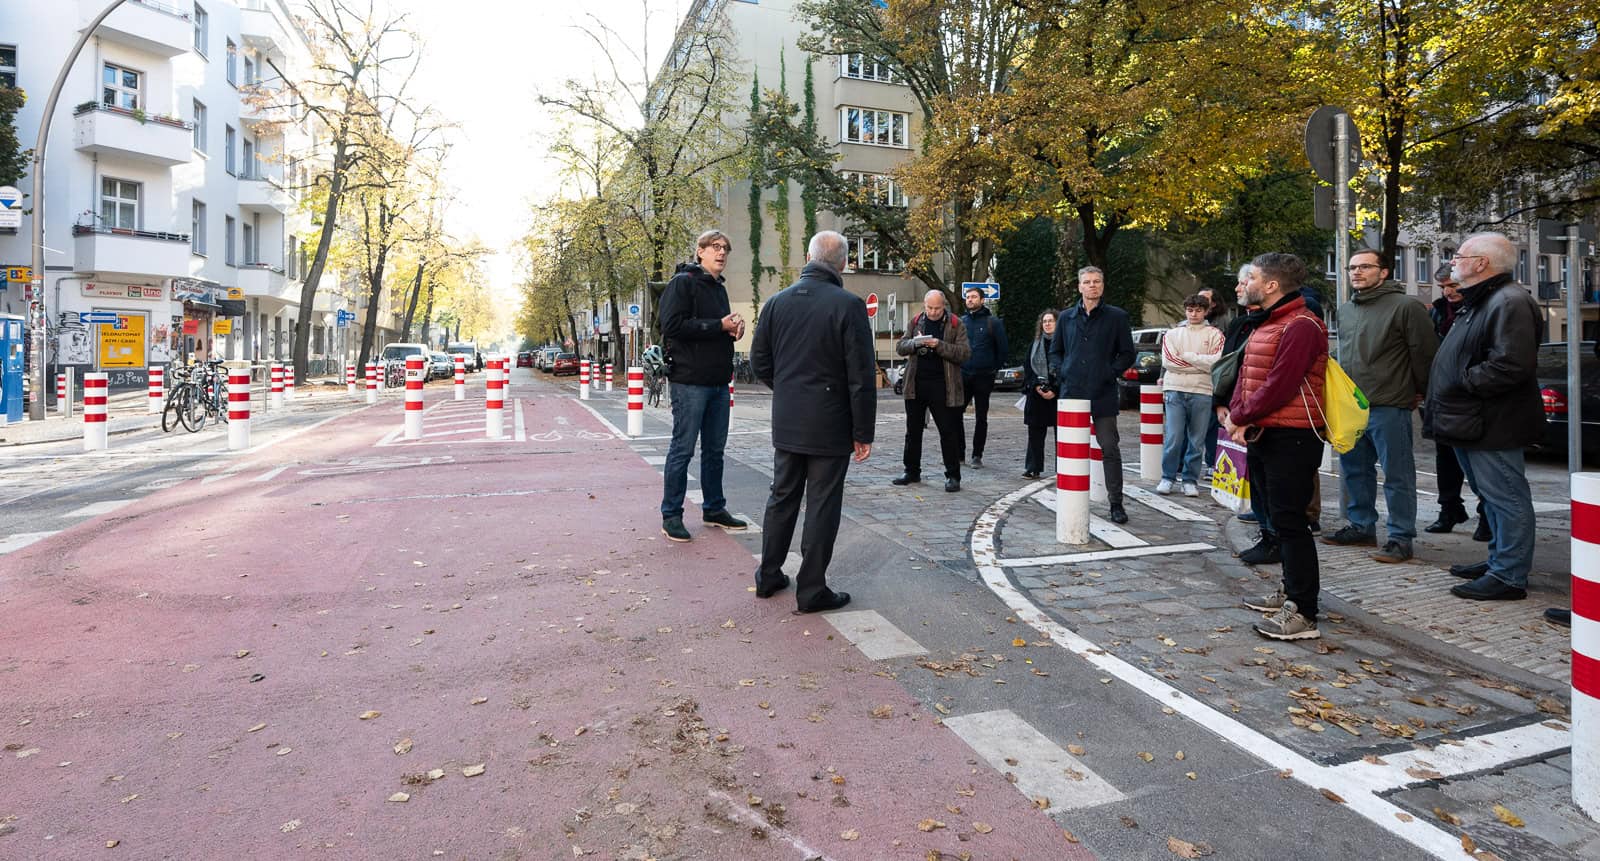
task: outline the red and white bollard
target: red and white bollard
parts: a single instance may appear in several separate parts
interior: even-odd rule
[[[1157,481],[1162,477],[1162,456],[1164,421],[1164,408],[1162,390],[1160,386],[1142,385],[1140,391],[1140,480]]]
[[[642,367],[629,367],[626,372],[627,376],[627,427],[626,432],[629,437],[638,437],[643,435],[644,372]]]
[[[1600,473],[1575,473],[1571,480],[1571,543],[1570,554],[1572,578],[1571,605],[1571,768],[1573,801],[1591,818],[1600,820]]]
[[[365,367],[366,402],[370,405],[377,403],[378,386],[377,369],[376,363],[372,362],[368,362]]]
[[[149,366],[148,371],[148,413],[157,414],[162,411],[165,392],[164,381],[164,369],[157,366]]]
[[[1093,421],[1091,416],[1089,479],[1089,498],[1091,503],[1101,503],[1108,502],[1109,498],[1106,484],[1103,451],[1093,430]]]
[[[1063,543],[1081,545],[1089,543],[1089,474],[1091,429],[1090,402],[1084,399],[1058,399],[1057,426],[1057,460],[1056,527],[1057,540]]]
[[[614,364],[609,362],[605,364],[606,384],[606,392],[610,393],[614,391],[615,372]]]
[[[465,399],[465,356],[458,354],[454,356],[454,400],[460,401]]]
[[[295,400],[295,372],[293,364],[285,367],[284,372],[284,398],[286,402],[291,402]]]
[[[346,363],[345,369],[346,373],[347,394],[352,397],[357,395],[357,377],[355,363]]]
[[[92,372],[84,374],[83,387],[83,397],[84,451],[104,450],[108,448],[107,402],[109,375],[103,372]]]
[[[275,410],[283,408],[284,404],[284,366],[274,363],[269,366],[269,408]]]
[[[491,359],[486,361],[485,370],[486,400],[486,436],[490,439],[500,439],[504,438],[503,419],[503,381],[501,375],[501,360]]]
[[[71,402],[69,393],[68,376],[67,372],[57,373],[56,381],[57,385],[56,389],[58,413],[63,416],[70,416]]]
[[[405,369],[405,396],[404,439],[421,439],[423,434],[423,423],[422,419],[424,376],[424,358],[414,355],[406,358]]]
[[[729,403],[730,410],[735,404],[735,390],[734,386],[735,382],[735,377],[731,377],[728,385]]]
[[[500,363],[502,386],[502,393],[503,399],[509,399],[511,387],[511,383],[512,371],[515,366],[515,356],[504,356],[500,359]]]
[[[580,361],[579,384],[580,382],[580,400],[590,400],[590,374],[591,370],[589,360],[585,359]]]
[[[228,371],[227,393],[229,429],[229,450],[249,449],[251,442],[250,406],[251,392],[250,373],[248,369],[233,368]]]

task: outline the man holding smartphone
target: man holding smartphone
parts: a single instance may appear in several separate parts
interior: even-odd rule
[[[960,490],[961,464],[964,447],[964,432],[961,415],[965,403],[961,366],[971,355],[966,330],[958,317],[948,313],[944,293],[930,289],[924,299],[923,310],[909,325],[906,336],[897,344],[897,353],[908,358],[903,387],[907,420],[904,453],[904,473],[891,482],[899,487],[920,482],[923,428],[930,413],[938,430],[946,477],[945,490],[952,493]]]

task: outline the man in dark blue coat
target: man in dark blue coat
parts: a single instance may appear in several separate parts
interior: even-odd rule
[[[791,582],[782,570],[804,498],[807,508],[796,591],[799,612],[831,611],[849,603],[849,593],[830,590],[825,581],[841,518],[844,480],[852,454],[858,464],[868,459],[874,437],[877,395],[873,337],[863,300],[843,289],[841,273],[846,266],[847,240],[839,233],[824,230],[810,240],[807,263],[798,281],[768,301],[762,311],[751,345],[751,361],[756,378],[773,390],[771,427],[774,450],[774,475],[764,520],[763,551],[755,577],[757,597],[768,598]]]
[[[1120,524],[1129,521],[1123,505],[1123,479],[1117,422],[1119,407],[1118,377],[1134,363],[1135,355],[1128,315],[1122,309],[1102,303],[1105,288],[1103,271],[1089,265],[1078,271],[1079,304],[1062,310],[1058,316],[1057,333],[1050,347],[1050,367],[1061,388],[1059,398],[1090,400],[1094,434],[1102,450],[1110,520]]]
[[[982,458],[985,447],[990,396],[993,391],[996,371],[1004,366],[1009,353],[1003,322],[985,307],[983,291],[975,286],[965,290],[964,299],[968,313],[962,316],[962,322],[966,327],[971,356],[961,367],[966,403],[974,406],[974,427],[969,465],[975,468],[983,468]]]

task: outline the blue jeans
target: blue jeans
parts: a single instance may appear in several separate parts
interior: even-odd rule
[[[1472,490],[1483,501],[1483,512],[1492,533],[1488,554],[1489,574],[1513,587],[1526,588],[1533,561],[1535,517],[1522,449],[1500,450],[1468,450],[1457,448],[1455,452]]]
[[[1346,516],[1349,522],[1366,533],[1375,534],[1377,512],[1375,507],[1377,487],[1376,465],[1381,462],[1384,474],[1383,489],[1388,512],[1387,538],[1410,548],[1416,535],[1417,492],[1411,409],[1375,405],[1370,407],[1367,430],[1350,451],[1339,456],[1346,501]]]
[[[1164,408],[1162,475],[1163,479],[1176,481],[1180,476],[1184,482],[1198,482],[1206,444],[1205,437],[1212,411],[1212,395],[1166,390],[1163,394]]]
[[[728,389],[724,386],[702,386],[673,383],[670,388],[673,429],[664,471],[664,491],[660,509],[664,519],[682,516],[687,484],[687,467],[694,454],[696,437],[700,443],[700,472],[703,513],[717,513],[726,509],[723,487],[724,452],[729,428]]]

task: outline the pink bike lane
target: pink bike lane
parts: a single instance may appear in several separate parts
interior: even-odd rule
[[[435,438],[379,445],[402,420],[398,403],[358,411],[273,448],[149,496],[139,507],[86,522],[0,560],[0,763],[0,858],[79,858],[112,847],[131,857],[280,857],[305,854],[381,858],[1092,858],[904,689],[817,616],[794,616],[792,591],[765,602],[751,594],[751,552],[719,532],[676,546],[658,534],[659,474],[570,398],[519,397],[529,430],[525,442],[481,443],[468,430],[450,435],[449,415],[472,416],[428,391]]]

